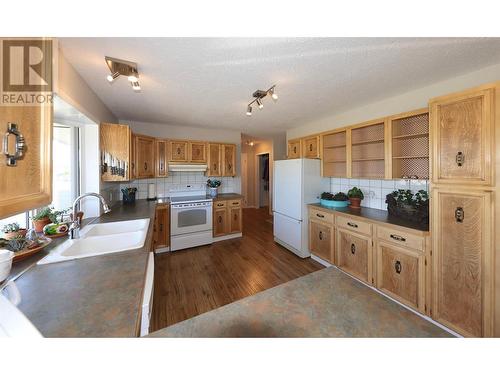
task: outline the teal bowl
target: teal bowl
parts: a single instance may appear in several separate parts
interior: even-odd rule
[[[320,202],[321,205],[327,207],[338,208],[345,207],[349,206],[349,201],[339,201],[325,200],[321,199]]]

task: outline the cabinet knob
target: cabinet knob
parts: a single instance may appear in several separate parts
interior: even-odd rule
[[[145,162],[144,165],[144,169],[147,170],[148,169],[147,162]]]
[[[319,231],[319,239],[322,240],[323,240],[323,232],[321,231]]]
[[[176,151],[179,156],[181,152],[180,148],[177,148],[177,151]]]
[[[312,153],[313,147],[313,146],[311,143],[309,146],[309,149]]]
[[[402,266],[400,261],[398,260],[397,260],[394,265],[396,273],[399,274],[400,274],[402,270]]]
[[[455,218],[457,223],[462,223],[464,219],[464,211],[462,207],[457,207],[455,211]]]
[[[354,243],[352,243],[351,246],[351,253],[354,254],[355,254],[356,250],[356,247]]]
[[[294,153],[298,152],[297,151],[296,145],[295,147],[294,145],[293,152]]]
[[[459,151],[456,156],[456,164],[460,167],[464,164],[465,160],[465,154],[463,152]]]
[[[160,163],[160,170],[164,171],[163,170],[163,163]]]

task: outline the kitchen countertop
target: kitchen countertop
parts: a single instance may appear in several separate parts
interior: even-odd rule
[[[213,201],[229,200],[238,199],[242,199],[243,197],[242,195],[234,193],[221,193],[216,196],[215,198],[214,196]],[[207,197],[209,197],[208,195]]]
[[[211,311],[152,333],[148,337],[452,337],[449,333],[361,283],[334,267],[330,267],[310,274]]]
[[[85,258],[50,264],[29,266],[40,259],[65,239],[58,239],[40,253],[14,265],[12,274],[25,271],[15,282],[21,293],[22,301],[18,307],[45,337],[130,337],[137,336],[140,320],[141,300],[148,257],[152,242],[156,201],[137,200],[134,205],[125,205],[120,202],[112,207],[111,212],[96,219],[91,223],[97,223],[149,218],[150,222],[144,247],[136,250]]]
[[[318,203],[310,204],[308,206],[328,212],[329,211],[338,212],[360,217],[377,222],[399,226],[416,230],[423,232],[429,232],[429,225],[421,223],[409,221],[389,214],[388,211],[377,209],[362,207],[359,209],[354,209],[349,206],[344,208],[332,208],[323,206]]]

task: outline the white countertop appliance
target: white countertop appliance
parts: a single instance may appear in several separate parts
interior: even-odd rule
[[[174,185],[169,190],[171,205],[170,204],[171,220],[171,236],[170,247],[171,251],[209,244],[213,243],[212,230],[212,199],[206,197],[206,188],[205,184],[187,184],[183,185]]]
[[[316,159],[291,159],[275,161],[274,168],[273,200],[274,240],[300,257],[304,258],[310,256],[308,244],[308,217],[307,204],[319,202],[321,193],[330,190],[329,179],[321,177],[320,165],[321,161]]]

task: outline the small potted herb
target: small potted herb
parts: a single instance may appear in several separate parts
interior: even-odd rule
[[[327,207],[347,207],[349,203],[348,200],[348,196],[344,193],[341,192],[334,194],[327,192],[322,192],[321,197],[320,204]]]
[[[216,197],[217,195],[217,190],[220,185],[221,185],[221,181],[219,180],[209,180],[211,179],[207,180],[207,187],[209,188],[210,196],[212,197]]]
[[[26,229],[22,229],[18,223],[9,223],[11,224],[4,225],[0,231],[4,233],[4,237],[7,241],[8,240],[18,237],[25,237],[27,231]]]
[[[58,217],[66,213],[68,210],[55,211],[52,207],[47,206],[47,207],[40,208],[32,219],[33,225],[36,232],[43,232],[44,226],[51,223],[55,223],[55,224],[59,223]]]
[[[350,206],[353,208],[361,208],[360,204],[363,199],[364,199],[364,195],[361,189],[360,189],[356,187],[352,187],[348,192],[348,197],[350,202]]]

